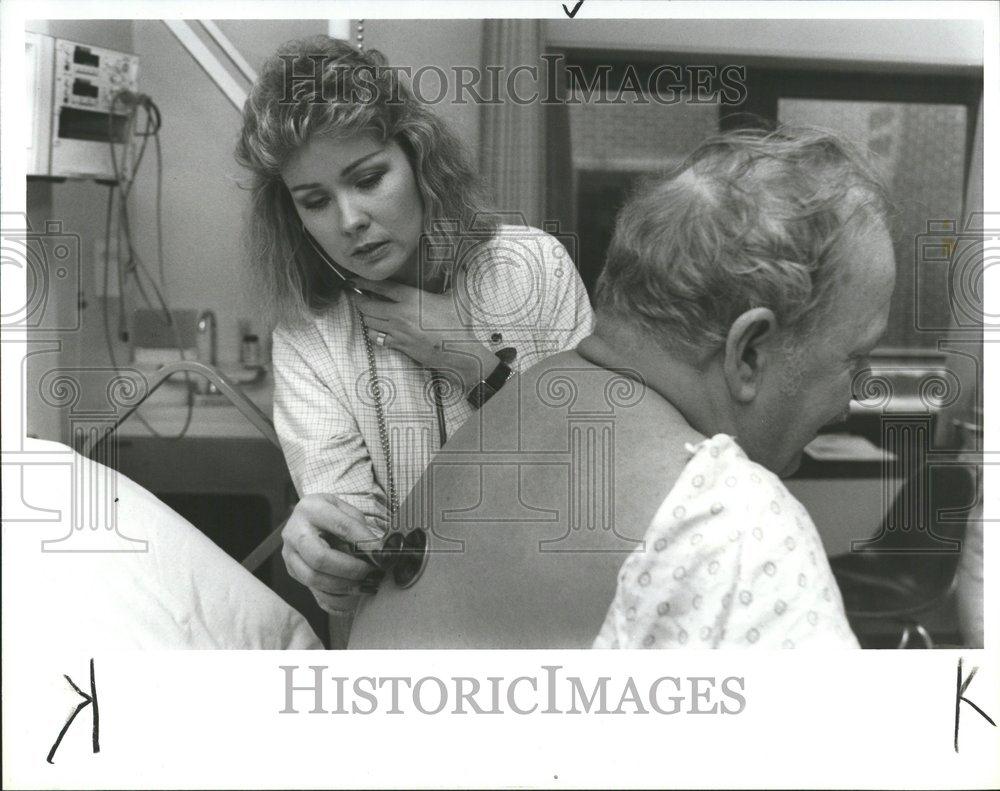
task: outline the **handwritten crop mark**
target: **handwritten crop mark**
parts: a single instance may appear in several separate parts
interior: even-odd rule
[[[959,657],[957,671],[955,711],[954,746],[955,753],[959,753],[959,728],[961,707],[962,701],[970,706],[995,728],[997,723],[977,705],[966,697],[965,694],[979,668],[974,666],[968,676],[963,679],[963,660]]]
[[[90,659],[90,694],[83,692],[73,681],[69,676],[64,674],[66,680],[76,693],[80,695],[83,700],[74,710],[61,729],[46,758],[47,763],[54,764],[54,756],[61,742],[77,715],[88,705],[92,707],[92,749],[94,754],[100,752],[99,739],[99,714],[94,665],[94,658]]]

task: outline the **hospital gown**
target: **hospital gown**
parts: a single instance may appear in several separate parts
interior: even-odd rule
[[[799,647],[858,648],[858,643],[848,624],[839,591],[815,527],[804,507],[791,495],[776,475],[750,460],[730,435],[720,434],[685,448],[693,455],[654,517],[641,546],[631,553],[620,571],[616,593],[593,647],[598,648],[795,648]]]

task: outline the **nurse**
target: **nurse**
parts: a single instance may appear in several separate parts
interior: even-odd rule
[[[434,453],[511,375],[556,352],[572,348],[591,331],[592,315],[587,294],[567,250],[555,237],[523,224],[502,225],[495,215],[484,214],[476,174],[457,138],[422,104],[376,51],[363,52],[344,42],[322,36],[286,44],[265,64],[245,106],[236,159],[253,173],[246,252],[260,290],[278,323],[273,336],[275,426],[300,500],[283,532],[283,556],[290,575],[308,587],[326,612],[350,616],[362,594],[379,584],[371,565],[337,549],[331,535],[355,543],[383,535]]]

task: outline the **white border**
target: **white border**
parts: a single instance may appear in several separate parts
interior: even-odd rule
[[[405,785],[651,786],[816,787],[987,787],[1000,785],[996,756],[1000,735],[964,710],[961,755],[951,749],[955,662],[982,665],[973,697],[996,718],[1000,713],[996,621],[998,541],[994,530],[987,530],[986,606],[988,619],[987,651],[868,652],[842,656],[684,652],[631,654],[572,652],[415,652],[339,654],[185,652],[101,655],[98,660],[104,698],[104,749],[98,758],[78,749],[53,768],[41,760],[60,717],[35,702],[46,699],[64,672],[85,673],[86,655],[54,657],[35,653],[30,645],[4,645],[4,785],[21,787],[250,786],[294,787]],[[278,716],[283,694],[278,664],[327,664],[345,675],[537,673],[541,664],[561,664],[579,674],[692,675],[741,675],[747,679],[748,708],[739,716],[496,717]],[[675,3],[586,1],[581,17],[971,19],[985,22],[985,173],[998,175],[998,10],[993,3]],[[2,5],[2,203],[4,211],[24,211],[24,128],[18,120],[25,77],[21,53],[25,18],[204,18],[205,2],[30,2],[7,0]],[[566,18],[557,0],[489,2],[256,2],[222,0],[211,4],[211,18],[459,18],[469,16]],[[3,388],[3,449],[13,448],[21,416],[21,397]],[[997,349],[987,343],[984,403],[997,403]],[[18,381],[22,354],[5,343],[2,356],[3,382]],[[986,467],[987,518],[999,518],[997,471]],[[1000,187],[996,178],[986,180],[985,208],[1000,209]],[[988,409],[985,447],[999,447],[996,422]],[[2,289],[24,290],[23,278],[5,270]],[[8,595],[5,607],[31,606]],[[996,277],[988,286],[995,301]]]

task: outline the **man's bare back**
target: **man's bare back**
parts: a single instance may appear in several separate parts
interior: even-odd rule
[[[618,572],[628,553],[639,545],[651,519],[688,460],[683,444],[702,439],[662,397],[625,374],[596,366],[572,351],[551,357],[510,381],[496,397],[452,437],[403,505],[405,524],[428,529],[431,551],[425,572],[413,587],[402,591],[386,580],[376,597],[363,603],[351,634],[350,648],[493,648],[590,647],[614,595]]]

